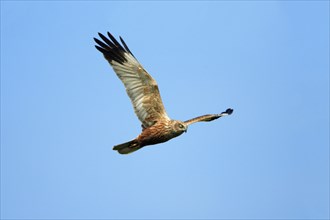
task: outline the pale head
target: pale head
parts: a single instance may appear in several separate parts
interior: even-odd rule
[[[177,120],[171,120],[171,122],[172,130],[175,136],[178,136],[182,134],[183,132],[187,132],[188,127],[186,126],[184,122]]]

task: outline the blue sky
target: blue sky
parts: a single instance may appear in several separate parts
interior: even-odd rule
[[[329,219],[329,1],[227,1],[160,2],[52,1],[1,1],[1,218],[6,219],[50,219],[158,219],[188,219]],[[233,115],[211,122],[192,125],[187,133],[164,144],[148,147],[127,156],[120,155],[112,150],[112,146],[132,139],[140,133],[140,123],[134,113],[123,86],[102,56],[94,47],[93,36],[107,31],[122,36],[138,60],[157,81],[169,116],[175,119],[184,120],[207,113],[218,113],[229,107],[235,108]]]

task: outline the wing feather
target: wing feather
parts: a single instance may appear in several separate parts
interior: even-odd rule
[[[224,116],[232,114],[233,110],[233,109],[230,108],[225,111],[219,114],[209,114],[201,116],[185,121],[184,124],[187,126],[194,123],[199,122],[208,122],[219,118]]]
[[[108,31],[107,33],[109,38],[99,33],[99,37],[104,41],[94,38],[95,42],[99,45],[95,46],[104,56],[113,68],[115,72],[124,85],[127,93],[131,101],[137,116],[145,128],[149,127],[156,123],[159,120],[170,120],[166,112],[163,104],[161,98],[157,83],[147,72],[133,55],[122,38],[120,36],[121,45]]]

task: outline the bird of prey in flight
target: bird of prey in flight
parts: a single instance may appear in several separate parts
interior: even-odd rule
[[[174,120],[169,117],[166,112],[161,98],[157,83],[147,71],[141,65],[129,49],[124,40],[120,37],[121,44],[107,31],[108,38],[100,33],[99,34],[101,40],[94,38],[97,45],[94,46],[98,49],[113,68],[116,74],[125,86],[128,95],[134,108],[136,114],[142,125],[142,132],[133,140],[114,146],[113,150],[117,150],[121,154],[128,154],[148,145],[152,145],[165,142],[182,134],[187,131],[189,125],[200,121],[208,122],[219,118],[223,116],[230,115],[234,110],[230,108],[219,114],[209,114],[201,116],[185,121]]]

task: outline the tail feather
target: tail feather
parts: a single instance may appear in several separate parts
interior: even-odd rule
[[[133,152],[141,148],[141,147],[138,142],[137,142],[135,138],[134,140],[124,143],[117,145],[113,147],[113,150],[117,150],[120,154],[128,154]]]

